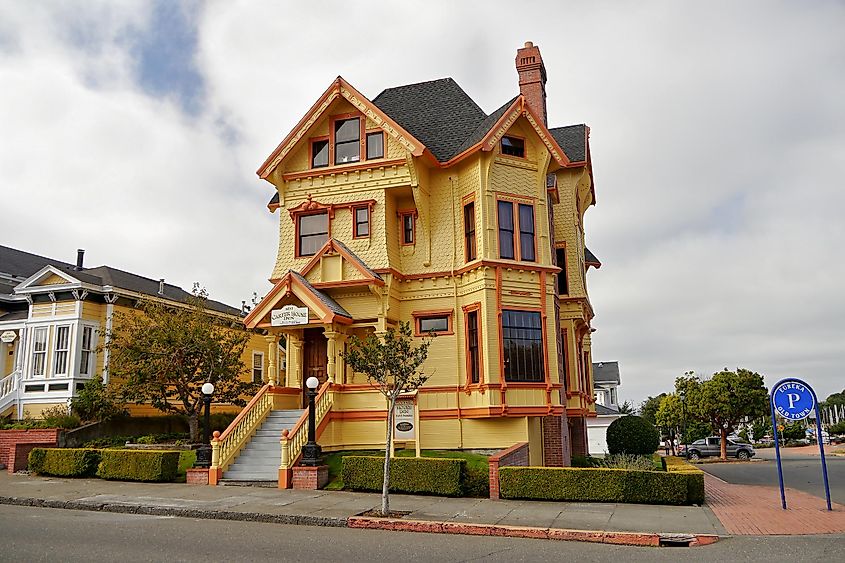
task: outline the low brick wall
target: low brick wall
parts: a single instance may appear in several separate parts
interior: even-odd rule
[[[59,443],[60,429],[31,429],[27,430],[0,430],[0,463],[5,464],[9,474],[27,467],[27,456],[34,447],[56,447]]]
[[[488,457],[490,498],[496,500],[500,499],[499,471],[499,467],[516,466],[528,467],[529,463],[529,446],[528,442],[522,442],[514,445],[493,455]]]
[[[190,485],[209,485],[209,478],[210,470],[202,468],[190,468],[186,470],[186,483]]]

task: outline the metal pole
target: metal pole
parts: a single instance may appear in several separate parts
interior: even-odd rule
[[[780,492],[782,503],[782,509],[787,509],[784,486],[780,452],[778,432],[777,429],[777,423],[774,406],[774,399],[772,395],[770,395],[770,404],[772,423],[776,453]]]
[[[817,398],[813,389],[811,387],[810,389],[813,396],[816,408],[816,417],[817,437],[820,451],[824,485],[825,489],[827,506],[827,511],[832,511],[832,509],[827,472],[823,441],[822,428],[820,418],[820,411]]]
[[[304,466],[314,467],[320,465],[321,448],[316,442],[315,409],[315,398],[317,393],[315,389],[308,388],[308,440],[302,449],[302,459],[301,464]]]
[[[204,431],[203,444],[210,444],[210,415],[211,395],[204,395],[204,403],[205,407],[204,418]]]

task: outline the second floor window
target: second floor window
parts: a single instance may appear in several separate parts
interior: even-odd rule
[[[402,212],[400,215],[402,234],[401,235],[401,241],[403,245],[413,245],[415,242],[415,218],[413,212]]]
[[[557,273],[558,287],[558,294],[562,295],[566,295],[569,293],[568,288],[568,281],[566,257],[566,248],[556,248],[556,265],[561,268],[561,272]]]
[[[329,221],[327,212],[308,215],[302,215],[297,218],[298,224],[298,256],[312,256],[328,241],[328,235]]]
[[[465,253],[467,262],[474,260],[477,256],[476,251],[476,228],[474,208],[474,202],[469,202],[464,207],[464,219],[465,241]]]
[[[334,146],[335,154],[335,165],[360,161],[361,138],[360,123],[360,118],[350,118],[352,119],[339,120],[334,123],[334,132],[335,142]]]
[[[479,382],[480,365],[479,350],[480,336],[478,322],[478,310],[474,310],[466,313],[467,333],[467,354],[470,382],[474,384]]]
[[[358,207],[353,209],[354,219],[354,229],[353,234],[354,238],[361,238],[368,237],[370,233],[369,224],[369,207]]]
[[[534,209],[533,205],[500,200],[497,206],[497,214],[499,239],[499,256],[503,259],[519,260],[532,262],[536,261]]]
[[[32,376],[44,377],[45,371],[47,353],[48,327],[39,327],[34,329],[33,337],[32,360]]]
[[[502,315],[502,331],[504,368],[505,382],[541,382],[545,380],[545,372],[543,354],[543,334],[541,322],[541,316],[539,312],[511,310],[503,310]]]
[[[80,375],[91,375],[91,362],[93,347],[93,327],[86,326],[82,328],[82,332],[80,356]]]
[[[514,248],[514,225],[513,206],[512,202],[506,201],[498,201],[498,208],[499,249],[500,258],[507,259],[515,259]]]
[[[519,220],[520,242],[520,259],[524,261],[535,261],[535,237],[534,210],[532,205],[523,204],[519,204]]]
[[[66,325],[64,326],[58,326],[56,330],[54,362],[54,375],[67,375],[69,347],[69,341],[70,327]]]

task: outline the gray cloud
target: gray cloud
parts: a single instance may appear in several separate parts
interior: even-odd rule
[[[276,250],[278,217],[265,211],[272,187],[255,179],[256,168],[338,73],[370,97],[390,86],[452,75],[488,112],[517,93],[514,52],[527,39],[540,45],[547,66],[550,121],[555,125],[584,122],[590,124],[598,205],[587,213],[587,243],[605,265],[588,273],[595,310],[594,359],[622,362],[622,398],[637,401],[670,388],[675,377],[690,369],[706,374],[725,367],[743,366],[765,373],[769,384],[786,375],[804,376],[823,397],[844,387],[845,300],[841,294],[845,162],[845,47],[843,3],[818,1],[808,5],[783,2],[637,3],[595,2],[562,7],[556,2],[525,2],[515,12],[512,3],[370,2],[289,6],[275,2],[215,2],[195,12],[197,50],[190,59],[203,83],[203,109],[187,115],[178,100],[148,95],[132,71],[139,65],[124,33],[151,33],[152,10],[145,4],[86,3],[69,11],[60,4],[9,3],[0,7],[0,179],[5,244],[70,260],[77,245],[88,249],[89,261],[109,264],[188,286],[196,279],[207,285],[213,296],[236,305],[254,291],[265,293]]]

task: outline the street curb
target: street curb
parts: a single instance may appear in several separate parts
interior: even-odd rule
[[[596,531],[500,525],[408,520],[402,519],[354,516],[347,519],[347,525],[351,528],[374,529],[411,532],[511,537],[585,542],[637,546],[658,547],[662,545],[685,545],[692,547],[707,545],[717,542],[720,536],[705,534],[672,534]]]
[[[295,515],[276,515],[264,513],[208,510],[115,503],[105,503],[89,501],[69,501],[42,499],[38,498],[0,496],[0,504],[22,506],[63,509],[146,515],[167,516],[202,519],[238,521],[331,527],[347,527],[347,518],[322,517]]]
[[[0,505],[8,505],[73,510],[220,520],[331,527],[342,527],[413,532],[526,538],[656,547],[663,545],[685,545],[690,547],[708,545],[719,541],[719,536],[706,534],[671,534],[593,531],[452,522],[424,521],[356,516],[346,518],[293,515],[276,515],[264,513],[193,509],[144,505],[73,500],[67,501],[25,497],[0,496]]]

